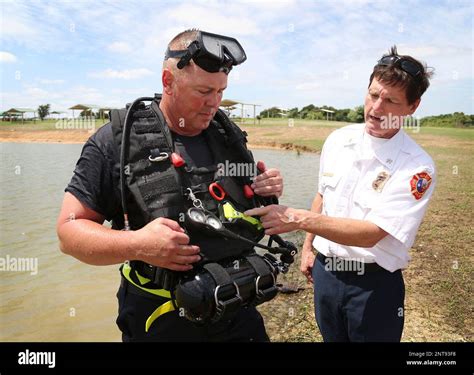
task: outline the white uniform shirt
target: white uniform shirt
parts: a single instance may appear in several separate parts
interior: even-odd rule
[[[410,259],[408,252],[413,244],[420,224],[435,186],[435,166],[430,156],[401,129],[396,135],[389,139],[381,139],[370,136],[365,130],[365,124],[355,124],[336,130],[329,136],[324,144],[320,160],[319,183],[318,191],[323,197],[322,214],[332,217],[350,218],[371,221],[389,234],[371,248],[341,245],[319,236],[314,237],[313,245],[317,251],[327,256],[333,256],[371,263],[375,262],[384,268],[392,272],[406,267]]]

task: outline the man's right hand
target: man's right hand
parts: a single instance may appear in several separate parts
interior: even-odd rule
[[[134,249],[134,256],[133,260],[139,260],[157,266],[177,271],[187,271],[193,268],[191,264],[199,261],[201,258],[199,254],[200,250],[198,246],[193,245],[189,245],[189,237],[180,226],[177,222],[166,218],[158,218],[149,223],[144,227],[134,232],[134,239],[133,243]]]

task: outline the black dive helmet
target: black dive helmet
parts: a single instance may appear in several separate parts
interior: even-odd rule
[[[197,263],[191,272],[176,272],[137,261],[129,262],[141,263],[145,266],[139,270],[159,288],[170,290],[175,306],[183,310],[186,318],[197,323],[213,323],[223,319],[229,319],[238,311],[241,306],[256,305],[272,299],[277,295],[276,278],[278,273],[286,273],[298,249],[290,242],[285,241],[278,236],[270,236],[267,246],[257,242],[264,236],[260,222],[234,209],[230,202],[221,204],[217,215],[193,200],[193,207],[188,209],[185,215],[184,227],[188,234],[199,232],[234,240],[251,248],[258,247],[269,252],[262,256],[253,251],[242,253],[226,259]],[[137,195],[136,189],[132,192],[128,184],[131,168],[127,168],[129,161],[130,142],[137,144],[136,135],[130,131],[146,112],[146,127],[159,127],[171,151],[170,160],[174,158],[174,148],[171,134],[157,105],[162,96],[157,95],[153,98],[139,98],[129,106],[124,117],[120,146],[120,176],[122,205],[124,216],[124,230],[130,230],[128,213],[127,194]],[[209,72],[223,72],[228,73],[233,66],[246,60],[245,52],[235,39],[199,31],[196,40],[184,51],[167,51],[165,58],[179,58],[178,68],[182,69],[192,59],[199,66]],[[214,119],[230,138],[241,160],[247,163],[256,163],[245,146],[240,129],[228,119],[222,111],[218,110]],[[247,226],[252,220],[257,221],[262,235],[253,241],[229,230],[237,221]],[[270,198],[254,196],[254,205],[277,203],[276,197]],[[184,168],[175,166],[176,177],[179,181]],[[153,176],[158,170],[152,171],[152,163],[147,167]],[[152,156],[150,162],[160,158],[161,154]],[[143,166],[149,161],[139,159]],[[146,100],[153,103],[145,108]],[[279,254],[278,259],[271,254]],[[271,246],[274,240],[277,246]]]

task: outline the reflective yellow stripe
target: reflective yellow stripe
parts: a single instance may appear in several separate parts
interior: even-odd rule
[[[147,283],[151,281],[151,280],[147,278],[142,276],[136,271],[135,270],[135,275],[136,275],[139,281],[142,285]]]
[[[175,308],[171,300],[161,305],[150,315],[145,324],[145,332],[148,332],[149,329],[152,324],[157,318],[166,313],[175,310]]]
[[[242,219],[246,221],[256,227],[257,231],[263,229],[263,227],[260,220],[256,219],[253,217],[246,215],[241,212],[237,211],[232,205],[230,202],[225,202],[222,206],[224,214],[224,217],[228,219]]]
[[[149,289],[137,284],[131,279],[130,274],[131,270],[132,270],[129,264],[128,263],[124,263],[122,269],[122,275],[131,283],[135,286],[147,292],[152,294],[170,299],[171,299],[171,295],[169,291],[164,289]],[[147,279],[142,277],[139,282],[142,282],[142,280],[149,280]]]
[[[152,289],[146,288],[136,283],[131,279],[130,274],[132,269],[128,263],[124,263],[122,269],[122,275],[131,283],[135,286],[149,293],[166,298],[171,299],[171,295],[169,291],[164,289]],[[147,332],[152,324],[157,318],[166,313],[175,310],[173,302],[171,300],[164,303],[157,308],[148,318],[145,323],[145,331]],[[140,275],[135,270],[135,273],[138,278],[140,283],[145,283],[151,280]]]

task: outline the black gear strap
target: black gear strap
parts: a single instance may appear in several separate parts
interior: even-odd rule
[[[246,259],[254,269],[257,275],[255,282],[255,289],[256,297],[255,304],[257,305],[270,300],[274,298],[277,294],[278,290],[276,286],[276,279],[271,266],[261,257],[257,254],[253,254],[245,257]]]
[[[163,268],[154,266],[141,261],[130,261],[130,267],[136,271],[142,276],[150,280],[158,289],[164,289],[170,291],[174,289],[177,283],[178,279],[177,273],[168,269]]]
[[[241,298],[238,285],[234,282],[228,272],[220,265],[216,263],[208,263],[203,266],[204,269],[209,272],[216,284],[216,287],[214,291],[215,306],[216,310],[214,316],[211,320],[215,322],[222,320],[229,320],[236,315],[242,304],[242,298]]]

